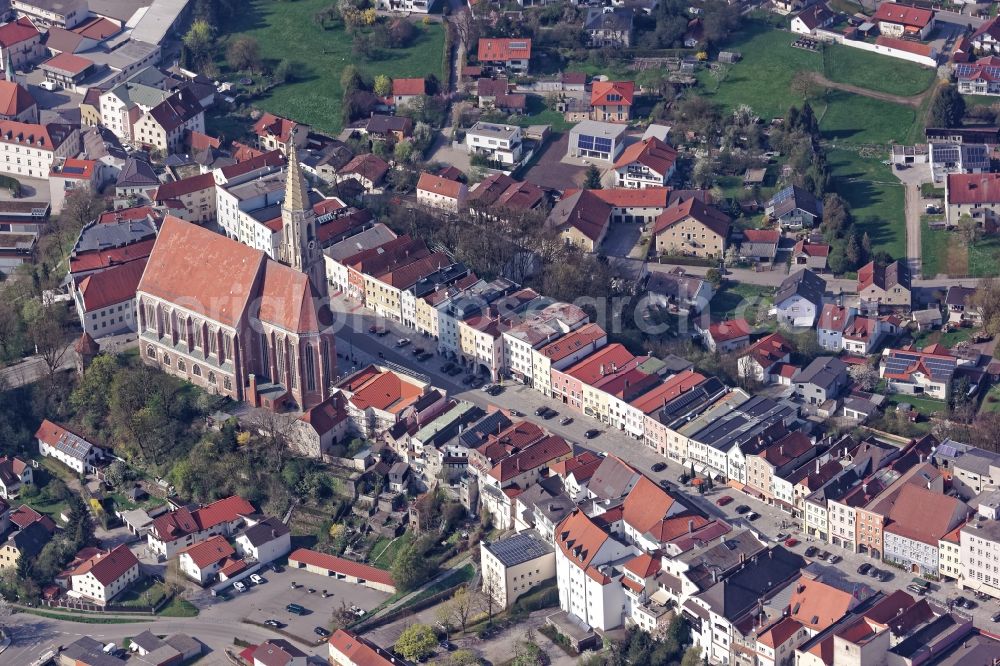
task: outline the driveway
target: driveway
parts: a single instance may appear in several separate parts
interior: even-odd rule
[[[428,161],[441,163],[454,166],[468,174],[471,169],[470,157],[467,151],[463,147],[457,148],[453,147],[451,139],[451,129],[447,128],[436,134],[431,148],[428,153]]]
[[[933,181],[927,165],[914,165],[901,171],[894,168],[894,173],[904,186],[905,192],[906,242],[906,257],[912,276],[921,276],[921,216],[925,208],[925,203],[922,198],[920,191],[921,183]]]
[[[569,136],[567,132],[548,142],[533,167],[525,173],[524,179],[541,187],[563,191],[569,187],[582,187],[587,167],[580,165],[561,162],[568,150]]]
[[[606,256],[623,257],[628,257],[635,246],[639,241],[641,236],[642,224],[632,224],[621,223],[611,225],[601,249]]]

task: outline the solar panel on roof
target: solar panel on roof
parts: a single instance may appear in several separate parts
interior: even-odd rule
[[[85,173],[85,168],[82,167],[70,166],[63,168],[63,173],[78,175]]]

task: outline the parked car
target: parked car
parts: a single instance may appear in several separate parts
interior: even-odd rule
[[[262,584],[265,582],[264,578],[260,576],[261,575],[255,573],[250,576],[250,579],[253,583],[258,584]]]
[[[651,470],[656,473],[662,472],[666,468],[666,464],[662,462],[659,462],[652,465]]]
[[[284,567],[278,564],[272,564],[271,569],[276,573],[281,573],[284,571]]]
[[[400,348],[404,347],[410,344],[411,343],[410,339],[406,338],[399,338],[395,344],[395,347]]]
[[[444,640],[439,643],[439,647],[444,650],[449,652],[454,651],[458,648],[456,645],[447,640]]]
[[[501,394],[504,390],[503,386],[497,385],[492,385],[487,393],[491,396],[497,396]]]
[[[543,419],[548,420],[552,419],[556,416],[558,416],[558,412],[556,410],[549,408],[545,408],[545,410],[542,415],[541,415]]]
[[[417,361],[423,362],[428,360],[434,356],[431,352],[424,351],[417,355]]]
[[[309,610],[299,604],[291,603],[286,606],[286,610],[291,613],[298,615],[303,615],[308,614]]]
[[[716,500],[716,504],[721,507],[729,504],[734,501],[732,497],[728,495],[724,495]],[[739,511],[739,509],[736,510]]]
[[[585,432],[585,439],[593,439],[597,437],[601,434],[601,431],[596,429],[590,429]]]
[[[247,589],[246,585],[241,581],[236,581],[233,585],[233,586],[237,591],[241,592],[245,592]]]
[[[839,555],[834,554],[830,556],[829,561],[830,564],[836,564],[840,562],[843,558]]]
[[[818,551],[818,548],[814,546],[809,546],[804,553],[805,557],[811,558],[815,556]]]
[[[269,619],[264,621],[265,625],[275,628],[283,628],[285,625],[279,621],[274,619]]]
[[[317,626],[313,629],[315,634],[321,637],[326,637],[330,635],[330,631],[325,628]]]
[[[751,512],[751,508],[747,505],[743,504],[736,507],[735,512],[741,515]]]
[[[658,485],[663,488],[667,490],[671,489],[670,483],[666,479],[662,479],[658,481]]]
[[[523,413],[518,410],[514,409],[510,409],[511,410],[508,410],[509,414],[514,417],[523,417],[524,415]]]
[[[483,392],[488,393],[493,388],[494,384],[489,383],[482,385],[481,389]]]
[[[294,590],[294,589],[298,589],[296,588],[300,586],[299,585],[297,582],[293,581],[290,584],[290,588]]]
[[[746,517],[748,521],[752,522],[755,521],[760,518],[760,514],[759,514],[755,512],[750,512]]]
[[[536,409],[534,413],[536,416],[542,416],[548,409],[548,407],[542,406],[541,406],[537,408]]]
[[[567,417],[563,417],[560,421],[560,425],[561,425],[565,426],[570,424],[573,422],[573,418],[568,416]]]
[[[996,612],[998,613],[994,613],[991,617],[991,621],[995,623],[1000,621],[1000,612]]]
[[[796,538],[792,537],[785,540],[784,544],[787,548],[791,548],[796,546],[799,542]]]
[[[827,551],[823,550],[818,553],[817,558],[823,561],[825,561],[830,557],[830,553]]]
[[[872,565],[868,563],[864,563],[857,568],[857,573],[863,575],[867,574],[872,567]]]
[[[461,368],[457,366],[453,366],[450,370],[448,370],[446,374],[450,376],[454,376],[459,374],[463,371],[462,370]]]
[[[874,579],[880,579],[882,572],[877,568],[873,566],[868,570],[868,576]]]

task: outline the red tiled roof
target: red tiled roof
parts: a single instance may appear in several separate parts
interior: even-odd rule
[[[801,578],[795,584],[795,589],[789,603],[793,610],[790,616],[810,629],[817,632],[822,631],[844,616],[857,601],[851,594],[816,580]]]
[[[530,60],[532,39],[514,39],[480,38],[478,44],[478,59],[480,63],[515,60]]]
[[[462,183],[424,172],[422,172],[419,178],[416,190],[421,191],[429,192],[457,200],[460,196],[463,187]]]
[[[248,565],[242,558],[233,558],[229,557],[223,564],[219,571],[220,575],[229,578],[238,573],[246,569]]]
[[[339,174],[357,174],[377,184],[381,181],[390,168],[387,162],[374,154],[367,153],[357,155],[341,168]]]
[[[734,319],[711,323],[709,327],[709,335],[716,344],[744,337],[749,336],[751,331],[749,325],[745,319]]]
[[[10,120],[0,120],[0,141],[48,151],[52,151],[62,145],[77,127],[59,124],[38,124],[26,123]]]
[[[591,100],[591,106],[603,106],[607,105],[614,106],[620,105],[629,106],[633,103],[634,95],[634,82],[630,81],[596,81],[592,83]],[[620,99],[609,99],[613,95],[617,95]]]
[[[555,529],[554,537],[557,545],[568,559],[576,566],[587,571],[591,562],[607,539],[609,535],[583,512],[577,509],[564,519]]]
[[[392,96],[414,96],[426,94],[426,82],[424,78],[396,78],[392,80]]]
[[[600,379],[604,374],[613,372],[615,368],[624,366],[636,359],[621,343],[613,343],[594,352],[563,372],[587,385],[592,384]]]
[[[349,660],[354,666],[392,666],[395,662],[384,657],[375,649],[370,646],[357,636],[346,630],[338,629],[329,640],[330,646]]]
[[[391,575],[388,571],[342,558],[321,553],[300,547],[289,556],[289,563],[300,563],[325,569],[338,573],[386,585],[395,586]]]
[[[94,63],[90,60],[67,52],[63,52],[43,62],[42,67],[46,66],[64,71],[74,75],[81,73]]]
[[[780,230],[774,229],[748,229],[743,231],[745,241],[755,243],[771,243],[776,244],[780,241],[781,235]]]
[[[291,120],[265,112],[252,127],[253,132],[261,137],[270,136],[275,136],[280,143],[286,143],[292,131],[297,123]]]
[[[271,151],[259,154],[234,164],[223,167],[219,170],[226,179],[231,179],[265,167],[279,166],[284,165],[286,161],[284,155],[278,148]]]
[[[126,574],[133,566],[138,566],[139,561],[126,544],[121,544],[108,551],[101,551],[89,557],[72,572],[72,576],[83,576],[90,572],[103,586],[108,586]]]
[[[26,17],[22,17],[12,22],[0,26],[0,47],[9,48],[21,42],[40,36],[39,32],[30,19]]]
[[[352,389],[353,393],[349,400],[359,411],[371,408],[382,411],[388,411],[392,413],[398,413],[414,402],[422,393],[421,388],[415,384],[405,380],[402,376],[390,371],[385,371],[373,376],[355,389]]]
[[[589,323],[541,348],[538,353],[548,358],[552,361],[558,361],[570,355],[576,351],[606,336],[606,332],[598,325],[594,323]]]
[[[152,206],[137,206],[133,207],[103,212],[98,218],[98,223],[103,224],[112,224],[124,221],[146,219],[151,216],[158,220],[159,216]]]
[[[22,86],[16,83],[5,80],[0,80],[0,114],[8,116],[16,116],[31,107],[36,105],[36,102],[32,95]]]
[[[244,499],[238,496],[230,496],[190,512],[187,508],[180,508],[160,516],[152,521],[151,530],[154,535],[164,541],[172,541],[192,533],[205,530],[225,522],[233,522],[241,516],[255,513],[252,505]]]
[[[37,521],[51,533],[55,533],[56,525],[48,515],[41,514],[30,507],[23,504],[19,507],[11,511],[9,515],[11,522],[20,529],[24,529]]]
[[[759,340],[750,347],[741,356],[749,355],[766,370],[787,355],[791,353],[792,348],[786,340],[778,333],[772,333]]]
[[[631,526],[641,535],[656,530],[657,526],[668,518],[677,501],[664,490],[645,476],[640,476],[638,482],[625,498],[623,505],[623,520]],[[687,526],[685,521],[685,531]]]
[[[799,240],[793,248],[793,256],[802,253],[812,257],[824,257],[829,255],[830,251],[830,245],[819,243],[809,243],[803,240]]]
[[[321,435],[328,432],[348,417],[342,394],[335,391],[330,397],[303,413],[300,420],[311,425],[315,431]]]
[[[927,57],[933,57],[934,49],[931,45],[923,44],[907,40],[884,36],[879,36],[876,40],[876,45],[902,51],[916,55]],[[886,5],[891,3],[882,3]]]
[[[544,467],[554,460],[572,454],[572,448],[563,438],[553,435],[547,437],[504,459],[494,466],[489,475],[503,483],[523,473]]]
[[[143,258],[138,260],[109,268],[105,270],[89,274],[79,283],[78,289],[82,297],[85,311],[90,312],[133,299],[147,263],[147,259]]]
[[[895,2],[882,2],[872,17],[872,21],[894,23],[923,29],[933,20],[935,13],[931,10],[899,4]]]
[[[588,480],[603,460],[603,458],[590,451],[586,451],[581,454],[549,465],[549,469],[552,474],[566,478],[572,474],[579,483]]]
[[[669,187],[623,188],[616,187],[606,189],[586,190],[598,198],[616,208],[642,207],[653,208],[666,208],[670,191]],[[564,192],[564,196],[568,196],[575,192],[575,189],[568,189]]]
[[[121,25],[104,17],[93,17],[73,28],[72,32],[92,40],[101,41],[107,38],[118,33],[121,29]]]
[[[179,555],[187,555],[199,569],[203,569],[217,563],[234,554],[235,550],[220,534],[190,546],[180,551]]]
[[[120,264],[124,264],[149,257],[156,239],[147,239],[127,246],[87,252],[70,258],[70,273],[78,273],[100,269]]]
[[[774,649],[782,645],[790,638],[796,634],[802,627],[801,623],[790,617],[787,616],[780,619],[776,622],[761,630],[757,637],[758,641],[769,648]]]
[[[629,403],[630,405],[646,414],[652,414],[663,406],[666,402],[687,391],[706,379],[704,376],[692,370],[687,370],[671,377],[665,382],[651,389]]]
[[[701,224],[714,233],[724,238],[728,236],[730,224],[730,218],[716,208],[706,205],[696,198],[691,198],[673,205],[658,216],[653,231],[654,235],[658,235],[670,227],[686,219],[693,219]]]
[[[850,312],[848,308],[832,303],[828,303],[823,306],[817,325],[817,329],[822,330],[830,330],[843,332],[847,325]]]
[[[1000,174],[948,174],[946,184],[948,203],[953,204],[988,204],[1000,202]]]
[[[677,150],[654,136],[650,138],[633,144],[625,148],[614,164],[615,169],[619,169],[636,162],[645,166],[662,176],[671,170],[677,158]]]
[[[548,219],[559,229],[573,227],[589,239],[596,242],[604,236],[609,226],[613,207],[598,196],[595,190],[582,190],[567,194],[551,211]]]
[[[155,201],[163,201],[172,199],[176,199],[184,195],[203,190],[216,187],[213,173],[209,172],[162,184],[157,189],[153,197]]]
[[[49,177],[60,177],[65,179],[84,180],[91,180],[94,176],[96,164],[95,160],[71,158],[66,158],[62,163],[58,171],[53,168],[50,172]]]
[[[625,569],[637,575],[641,578],[645,579],[659,571],[661,564],[659,559],[648,553],[641,553],[624,564]]]

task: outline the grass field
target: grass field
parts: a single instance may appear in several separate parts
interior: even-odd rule
[[[968,250],[968,273],[974,277],[994,277],[1000,274],[1000,239],[995,237],[985,238],[973,244]]]
[[[413,542],[413,536],[411,532],[405,532],[402,536],[394,540],[390,540],[383,537],[378,540],[371,550],[371,556],[378,556],[375,559],[369,562],[370,565],[387,570],[391,568],[396,556],[403,547]]]
[[[833,190],[849,203],[859,234],[868,233],[874,250],[884,250],[894,257],[905,257],[905,230],[904,189],[891,172],[880,160],[862,158],[854,151],[840,149],[829,151],[827,157],[833,179]]]
[[[917,116],[914,108],[852,94],[837,90],[829,90],[825,96],[827,103],[825,112],[817,110],[820,115],[820,128],[824,139],[838,142],[858,144],[900,142],[905,141],[915,123]]]
[[[921,222],[922,227],[921,234],[921,261],[922,273],[925,278],[931,278],[943,273],[949,273],[949,253],[951,234],[944,230],[929,228],[929,218],[941,217],[937,216],[923,215]]]
[[[722,320],[737,317],[747,317],[753,314],[747,310],[753,310],[756,304],[763,306],[759,309],[766,311],[773,299],[774,288],[765,286],[726,281],[721,289],[716,292],[709,305],[709,310],[713,320]]]
[[[527,99],[527,114],[523,116],[516,116],[515,123],[523,127],[531,125],[543,124],[550,125],[553,131],[560,132],[565,131],[573,127],[574,123],[567,122],[562,113],[547,108],[545,101],[541,96],[528,94]]]
[[[858,86],[868,89],[903,96],[917,95],[925,91],[934,81],[935,71],[926,67],[854,48],[838,45],[829,45],[824,52],[824,74],[829,80]]]
[[[341,126],[341,72],[347,64],[354,64],[371,76],[384,73],[392,77],[418,77],[433,74],[441,80],[443,73],[444,30],[438,22],[426,26],[416,23],[420,35],[409,48],[388,50],[384,59],[372,62],[360,60],[352,54],[352,42],[343,29],[325,30],[314,24],[313,15],[330,4],[329,0],[299,0],[295,2],[274,2],[270,0],[248,0],[242,13],[233,23],[229,31],[230,36],[246,34],[258,40],[262,57],[269,61],[289,60],[298,66],[302,76],[293,83],[279,86],[265,98],[256,101],[255,105],[266,110],[327,131],[338,131]]]
[[[957,277],[971,276],[976,277],[992,277],[1000,274],[1000,239],[993,237],[986,237],[968,246],[960,242],[957,233],[940,230],[932,230],[927,227],[927,216],[924,216],[921,238],[922,252],[922,272],[925,277],[933,277],[941,273]]]
[[[742,32],[727,43],[725,49],[742,53],[742,61],[731,68],[726,78],[719,85],[706,69],[697,74],[702,90],[712,100],[728,109],[746,103],[764,118],[783,116],[790,106],[803,104],[804,98],[790,86],[795,73],[801,71],[821,72],[831,80],[900,95],[919,94],[932,83],[934,72],[917,65],[842,46],[829,46],[825,52],[811,52],[791,47],[795,37],[792,33],[771,28],[761,21],[749,21]],[[839,91],[830,90],[822,98],[812,102],[817,114],[824,116],[820,127],[829,138],[854,143],[902,140],[911,133],[917,113],[912,108]]]

